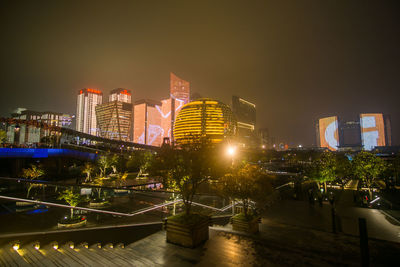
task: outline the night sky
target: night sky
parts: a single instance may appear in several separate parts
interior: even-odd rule
[[[319,116],[336,115],[355,120],[361,112],[382,112],[392,115],[394,145],[400,143],[400,93],[400,8],[396,1],[320,1],[297,0],[291,1],[127,1],[4,1],[0,3],[1,56],[0,89],[0,116],[8,116],[17,106],[42,111],[47,110],[75,114],[77,91],[86,87],[99,88],[107,95],[112,88],[124,87],[132,90],[134,99],[149,98],[159,100],[169,95],[169,75],[171,71],[191,83],[192,92],[230,104],[232,94],[238,95],[257,104],[257,123],[259,128],[268,128],[277,141],[307,145],[315,144],[314,122]]]

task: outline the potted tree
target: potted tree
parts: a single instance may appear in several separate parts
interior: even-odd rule
[[[209,216],[192,212],[192,202],[195,194],[201,184],[207,181],[210,177],[211,148],[209,143],[205,141],[200,142],[182,146],[177,149],[171,148],[167,148],[160,151],[158,159],[165,163],[163,168],[166,170],[159,172],[166,174],[165,180],[169,190],[177,191],[182,199],[184,208],[184,212],[167,218],[165,225],[167,242],[177,244],[186,247],[195,247],[208,239],[209,236],[208,229],[210,219]]]
[[[268,196],[272,189],[267,177],[262,174],[258,166],[247,163],[242,163],[232,167],[231,171],[223,176],[220,181],[221,190],[226,196],[230,197],[233,201],[237,201],[241,207],[241,212],[231,218],[232,228],[233,230],[251,233],[257,233],[259,230],[259,216],[255,211],[256,201],[260,201]]]
[[[76,192],[71,188],[63,191],[59,193],[59,197],[58,198],[59,200],[63,200],[68,203],[71,207],[70,212],[70,217],[66,216],[58,223],[58,227],[60,228],[67,227],[77,227],[86,224],[86,218],[85,216],[77,215],[74,214],[74,209],[77,205],[83,201],[83,200],[80,194]]]

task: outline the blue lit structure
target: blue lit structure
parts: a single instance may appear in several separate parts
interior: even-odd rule
[[[98,154],[68,149],[64,149],[42,148],[0,148],[0,158],[40,158],[61,157],[78,158],[90,160],[95,160]]]

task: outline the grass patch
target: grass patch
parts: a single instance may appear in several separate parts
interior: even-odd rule
[[[176,222],[181,224],[190,225],[195,225],[202,222],[206,219],[208,220],[209,218],[208,216],[196,213],[193,213],[188,215],[185,213],[181,213],[174,216],[171,216],[167,218],[170,221]]]

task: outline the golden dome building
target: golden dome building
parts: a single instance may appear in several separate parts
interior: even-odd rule
[[[205,137],[209,139],[212,143],[220,143],[226,138],[230,138],[236,135],[237,122],[229,106],[219,101],[206,98],[202,98],[189,103],[183,106],[176,118],[173,131],[174,139],[176,144],[185,144],[193,142]]]

